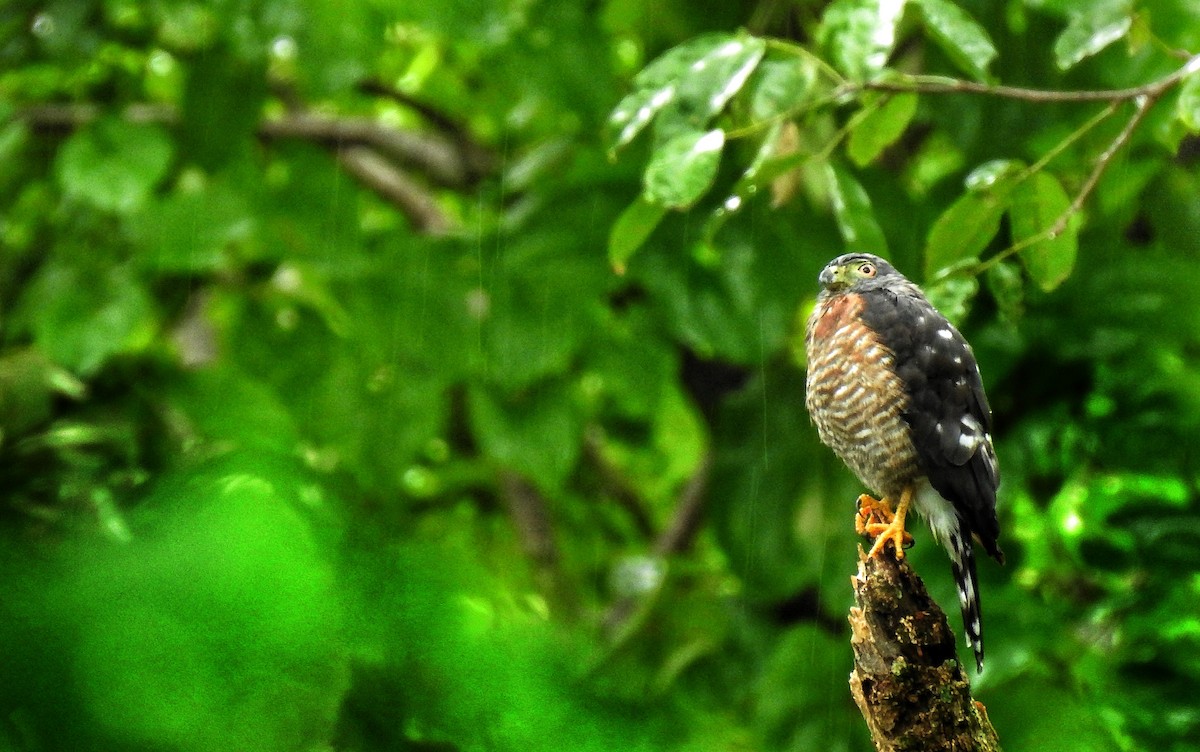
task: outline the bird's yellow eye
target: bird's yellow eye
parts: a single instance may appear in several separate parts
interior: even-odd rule
[[[857,268],[858,273],[862,276],[867,278],[871,278],[875,277],[877,271],[875,265],[870,262],[862,262]]]

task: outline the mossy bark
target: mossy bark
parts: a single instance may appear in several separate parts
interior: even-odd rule
[[[956,657],[955,640],[944,613],[930,597],[923,584],[906,561],[897,562],[888,550],[871,560],[860,554],[859,570],[854,582],[856,605],[850,611],[855,668],[850,678],[851,692],[866,721],[876,747],[881,752],[923,751],[996,752],[1001,748],[983,705],[973,700],[968,680]]]

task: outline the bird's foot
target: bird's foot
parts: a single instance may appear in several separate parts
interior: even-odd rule
[[[861,536],[870,536],[867,527],[873,525],[890,523],[894,517],[894,513],[886,499],[875,499],[867,494],[863,494],[858,497],[856,503],[855,530]]]
[[[895,516],[887,499],[875,499],[869,495],[861,494],[856,501],[855,530],[858,535],[874,540],[894,520]],[[913,540],[911,535],[905,533],[904,542],[905,548],[911,547]]]
[[[904,558],[905,550],[914,545],[914,538],[904,528],[903,522],[895,520],[889,523],[868,523],[864,525],[865,535],[875,540],[868,554],[868,558],[877,556],[889,541],[893,543],[897,559]]]
[[[894,514],[885,498],[877,501],[866,495],[860,496],[859,503],[860,514],[856,521],[856,528],[862,534],[873,538],[874,542],[868,554],[868,558],[877,556],[890,540],[897,560],[903,559],[905,549],[913,545],[914,539],[905,529],[905,519],[911,494],[906,492]],[[869,509],[869,516],[862,515],[862,509]]]

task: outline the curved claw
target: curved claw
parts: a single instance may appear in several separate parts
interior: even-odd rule
[[[892,543],[897,559],[903,559],[905,550],[914,545],[914,538],[904,529],[903,524],[897,525],[896,520],[888,524],[877,523],[865,525],[868,535],[875,539],[867,557],[876,557],[888,542]]]
[[[897,561],[903,559],[905,549],[913,544],[913,538],[905,529],[905,518],[914,490],[908,487],[902,494],[894,515],[885,499],[878,502],[887,512],[887,516],[880,514],[877,519],[862,518],[861,532],[874,537],[874,542],[868,554],[868,558],[877,556],[884,548],[887,542],[891,540]]]
[[[866,494],[861,494],[856,501],[855,528],[857,535],[874,538],[875,534],[870,531],[872,527],[891,522],[894,515],[886,499],[876,499]]]

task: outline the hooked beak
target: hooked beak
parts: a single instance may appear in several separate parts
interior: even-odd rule
[[[832,266],[826,266],[821,272],[819,276],[819,284],[823,287],[828,287],[834,283],[837,277],[835,270]]]

